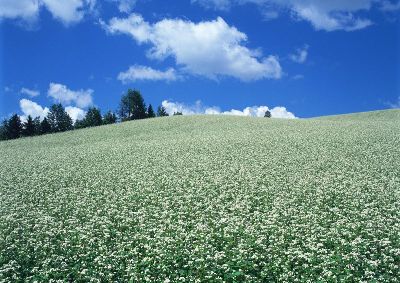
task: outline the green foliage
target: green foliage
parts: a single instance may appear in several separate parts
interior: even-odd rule
[[[173,116],[179,116],[183,115],[183,113],[178,111],[176,112],[175,113],[174,111]]]
[[[7,132],[6,127],[7,129],[7,122],[8,122],[6,118],[5,121],[4,119],[0,126],[0,140],[6,140],[7,138]]]
[[[268,118],[272,118],[270,117],[272,116],[270,111],[268,109],[265,113],[264,117]]]
[[[65,110],[63,106],[60,104],[53,104],[50,108],[50,110],[47,116],[47,119],[50,125],[51,131],[52,132],[62,132],[70,130],[74,129],[73,128],[73,123],[72,119]]]
[[[145,119],[147,115],[146,114],[146,104],[145,106],[144,100],[142,96],[138,90],[135,90],[129,89],[126,95],[122,96],[120,104],[119,112],[121,120],[124,121],[128,120]]]
[[[22,124],[20,118],[17,114],[14,114],[7,122],[5,125],[5,131],[7,139],[16,139],[20,137],[21,136],[22,128]]]
[[[87,126],[86,120],[84,119],[80,120],[76,120],[75,124],[74,125],[74,129],[79,129],[86,128]]]
[[[107,125],[108,124],[113,124],[117,122],[117,118],[115,114],[111,111],[109,111],[104,115],[103,120],[103,124]]]
[[[87,112],[85,116],[85,122],[87,127],[90,127],[99,126],[103,124],[103,122],[100,110],[99,109],[94,107],[90,107]]]
[[[149,104],[147,111],[147,116],[148,118],[152,118],[156,117],[156,115],[151,104]]]
[[[36,117],[33,119],[34,135],[40,135],[41,133],[41,121],[40,117]]]
[[[40,134],[46,134],[51,133],[51,126],[47,118],[48,117],[45,117],[40,124]]]
[[[26,121],[26,122],[23,123],[22,134],[22,135],[27,137],[34,136],[35,134],[35,125],[33,120],[31,116],[29,114]]]
[[[129,122],[113,126],[0,143],[0,282],[257,282],[398,282],[400,261],[400,171],[400,111],[387,111],[355,117],[293,120],[222,116],[185,116],[180,119],[149,119],[139,123]]]
[[[157,116],[160,117],[169,116],[169,115],[166,111],[166,110],[164,106],[159,106],[157,109]]]

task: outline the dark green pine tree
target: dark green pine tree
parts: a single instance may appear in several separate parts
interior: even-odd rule
[[[50,108],[50,110],[47,116],[47,119],[51,127],[51,132],[62,132],[66,131],[74,129],[73,128],[73,122],[71,117],[66,112],[64,108],[61,104],[53,104]]]
[[[50,123],[49,123],[47,118],[45,117],[41,123],[40,124],[40,134],[46,134],[51,133],[51,127]]]
[[[139,91],[135,90],[129,89],[126,95],[124,95],[121,99],[119,110],[119,114],[122,121],[130,120],[143,119],[147,117],[146,110],[146,106],[143,98]]]
[[[270,111],[268,109],[265,113],[264,117],[268,118],[272,118],[270,117],[272,116]]]
[[[36,117],[33,119],[34,131],[34,135],[40,135],[41,133],[41,122],[40,117]]]
[[[6,140],[7,138],[7,121],[8,123],[7,119],[4,119],[0,126],[0,140]]]
[[[159,106],[157,109],[157,116],[161,117],[168,116],[170,115],[166,112],[166,108],[163,106]]]
[[[94,107],[92,107],[88,109],[88,110],[85,117],[86,126],[89,127],[99,126],[103,124],[101,113],[99,109]]]
[[[104,115],[103,120],[103,124],[113,124],[117,122],[117,119],[116,114],[115,114],[111,111],[109,111]]]
[[[20,118],[17,114],[14,114],[8,121],[6,125],[6,133],[7,139],[16,139],[20,137],[21,136],[22,128],[22,124]]]
[[[121,121],[125,121],[130,120],[131,116],[131,106],[130,106],[132,102],[128,93],[127,94],[122,96],[121,99],[118,112],[119,112],[119,116],[121,119]]]
[[[147,111],[147,116],[148,118],[152,118],[156,117],[156,115],[151,104],[149,104]]]
[[[86,119],[82,119],[80,120],[76,120],[75,124],[74,125],[74,129],[80,129],[88,127],[86,121]]]
[[[63,115],[63,119],[61,124],[60,127],[61,131],[66,131],[73,130],[73,121],[71,117],[68,113],[64,111]]]
[[[134,120],[140,119],[144,119],[147,117],[146,112],[146,106],[143,98],[139,91],[135,90],[130,90],[130,94],[132,98],[132,105],[131,103],[132,114],[131,119]]]
[[[30,137],[34,135],[35,133],[35,127],[34,122],[31,116],[29,114],[27,118],[27,119],[23,124],[22,135],[28,137]]]

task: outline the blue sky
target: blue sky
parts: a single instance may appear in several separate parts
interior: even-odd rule
[[[147,102],[155,106],[162,104],[171,112],[179,110],[185,114],[202,113],[224,113],[259,116],[268,109],[277,117],[308,117],[400,107],[400,20],[400,1],[348,0],[186,0],[172,1],[150,0],[64,0],[0,0],[0,117],[7,117],[14,112],[23,115],[44,116],[49,106],[55,102],[62,102],[74,119],[81,118],[89,106],[99,106],[103,112],[117,109],[121,95],[129,88],[139,89]]]

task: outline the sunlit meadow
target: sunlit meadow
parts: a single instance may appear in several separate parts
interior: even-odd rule
[[[400,275],[400,110],[378,112],[304,120],[290,120],[221,116],[170,117],[150,119],[0,143],[0,282],[62,282],[67,281],[90,282],[384,282],[398,282]]]

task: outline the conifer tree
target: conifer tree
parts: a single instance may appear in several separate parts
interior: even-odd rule
[[[61,104],[53,104],[50,108],[50,110],[47,116],[47,119],[51,127],[51,132],[61,132],[71,130],[73,129],[73,122],[71,117],[66,112],[64,108]]]
[[[143,98],[139,91],[135,90],[129,89],[126,95],[124,95],[121,99],[119,110],[119,114],[121,118],[122,121],[131,120],[142,119],[146,118],[146,106]]]
[[[152,118],[156,117],[156,115],[151,104],[149,104],[147,111],[147,116],[148,118]]]
[[[166,108],[163,106],[159,106],[157,110],[157,116],[161,117],[165,116],[169,116],[170,115],[166,112]]]
[[[7,139],[16,139],[20,137],[21,136],[22,128],[22,124],[20,118],[17,114],[14,114],[8,121],[6,125],[6,133]]]
[[[50,123],[49,123],[47,118],[45,117],[41,123],[40,124],[40,134],[44,134],[51,133],[51,127]]]
[[[116,115],[111,111],[109,111],[104,115],[103,120],[103,124],[112,124],[116,123],[117,119]]]
[[[99,126],[103,124],[102,117],[99,109],[94,107],[90,107],[87,112],[84,120],[87,127],[90,127]]]
[[[29,137],[34,135],[35,133],[35,127],[34,122],[31,116],[29,115],[28,114],[27,120],[23,123],[22,134],[24,136],[25,136]]]

